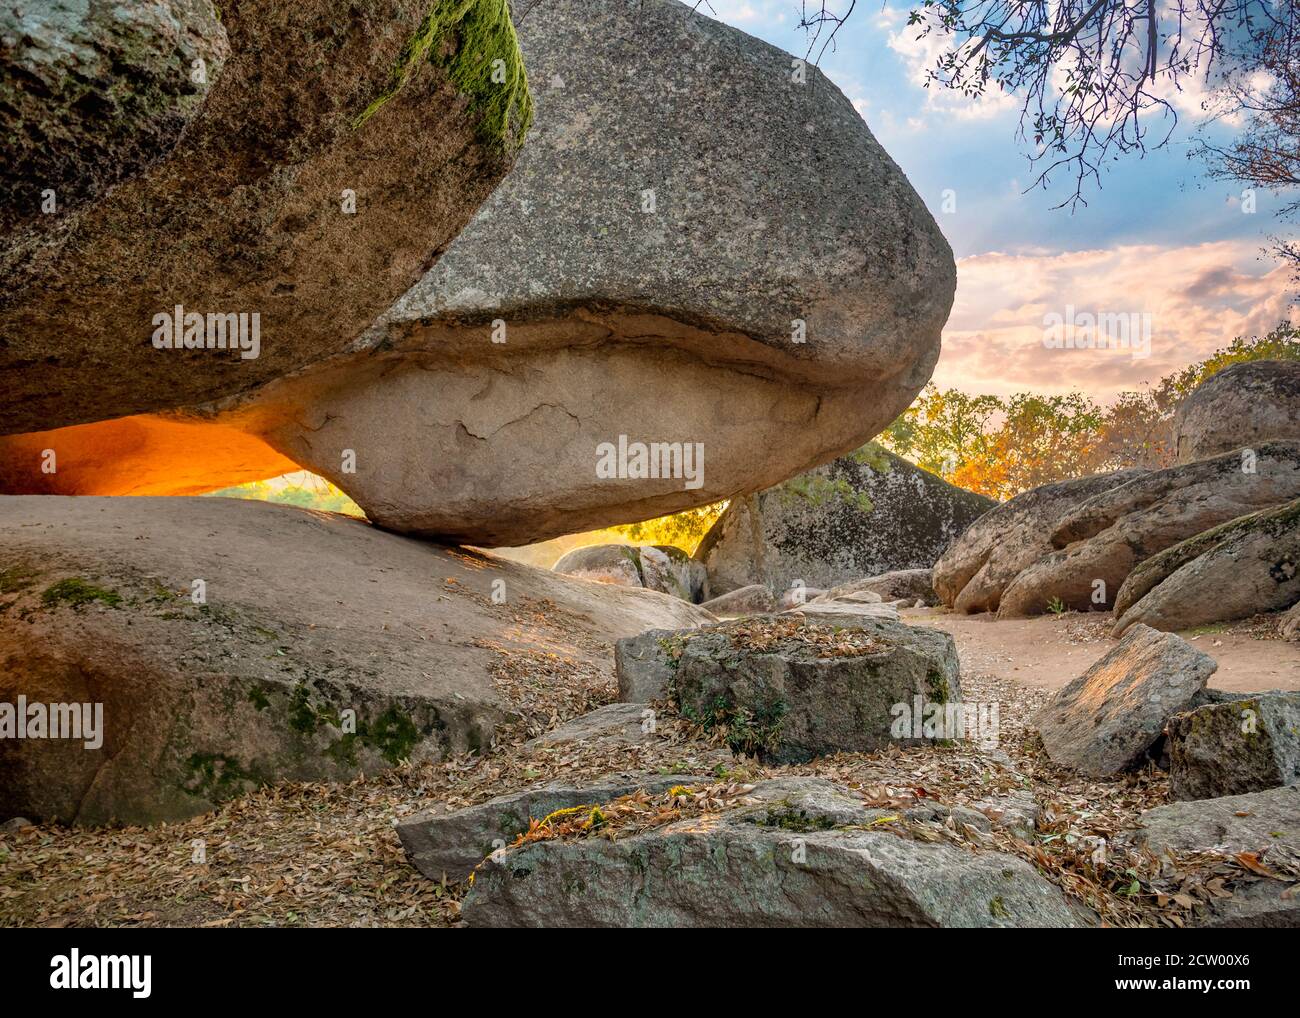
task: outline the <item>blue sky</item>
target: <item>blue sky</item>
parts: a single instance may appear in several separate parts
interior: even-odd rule
[[[1265,331],[1288,313],[1288,273],[1263,251],[1280,227],[1272,214],[1280,199],[1261,191],[1253,215],[1242,213],[1239,187],[1208,179],[1200,162],[1187,158],[1203,96],[1190,92],[1177,97],[1181,120],[1168,147],[1114,163],[1076,211],[1052,208],[1068,196],[1071,183],[1064,174],[1051,190],[1026,190],[1036,176],[1017,137],[1018,109],[1009,97],[978,104],[919,84],[934,55],[905,24],[906,8],[859,2],[852,18],[820,61],[821,68],[846,94],[933,212],[958,258],[959,290],[935,381],[981,392],[1082,388],[1103,400],[1199,358],[1237,335]],[[1113,351],[1048,351],[1041,343],[1043,314],[1069,305],[1090,310],[1133,312],[1151,316],[1151,357],[1139,360]],[[797,0],[709,0],[716,18],[799,55],[808,49]],[[956,190],[956,213],[941,211],[944,188]]]

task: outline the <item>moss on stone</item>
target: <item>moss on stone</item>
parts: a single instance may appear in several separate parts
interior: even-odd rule
[[[81,578],[71,577],[52,584],[41,594],[41,601],[47,607],[54,607],[63,603],[75,609],[92,602],[99,602],[115,609],[122,603],[122,597],[115,592],[92,584]]]
[[[373,100],[357,118],[355,126],[360,127],[402,89],[425,60],[442,69],[458,90],[467,96],[478,119],[478,133],[482,142],[506,151],[521,143],[531,124],[533,109],[526,73],[507,0],[436,0],[404,47],[385,91]]]
[[[769,808],[763,818],[755,818],[755,822],[762,826],[776,828],[797,833],[807,833],[834,829],[837,824],[827,816],[809,816],[806,810],[796,808],[786,800]]]

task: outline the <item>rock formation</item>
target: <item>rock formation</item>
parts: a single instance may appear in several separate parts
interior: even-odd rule
[[[561,557],[553,567],[554,571],[586,580],[650,589],[673,595],[696,604],[708,598],[708,580],[703,566],[681,549],[669,545],[643,546],[604,544],[577,548]]]
[[[1237,698],[1228,702],[1204,705],[1170,719],[1168,727],[1168,749],[1170,760],[1170,796],[1177,800],[1214,798],[1260,791],[1300,781],[1300,693],[1271,693]]]
[[[114,494],[131,489],[165,493],[167,471],[187,456],[186,491],[201,474],[214,489],[291,461],[339,484],[384,528],[481,545],[518,545],[608,524],[643,519],[761,489],[862,445],[907,406],[931,373],[953,294],[955,270],[950,249],[924,205],[840,91],[812,67],[804,84],[791,80],[789,55],[669,0],[555,0],[530,8],[518,29],[537,104],[535,125],[514,170],[429,274],[342,355],[253,389],[310,359],[289,354],[278,317],[261,359],[219,361],[229,385],[166,387],[173,406],[237,389],[242,395],[146,425],[115,420],[94,428],[135,428],[136,449],[107,469],[84,450],[112,447],[85,431],[29,434],[0,447],[5,491]],[[353,285],[388,299],[407,262],[378,266],[354,260],[346,280],[293,263],[273,281],[300,280],[285,302],[305,301],[312,279],[333,285],[329,321],[301,320],[293,335],[316,354],[336,350],[366,325],[347,303]],[[435,68],[410,83],[346,143],[394,146],[403,112],[440,79]],[[416,172],[399,157],[364,162],[404,175],[391,194],[434,193],[423,174],[459,179],[426,150]],[[145,334],[119,321],[117,333],[141,336],[129,366],[142,392],[160,390],[159,365],[180,363],[142,345]],[[20,398],[25,414],[9,431],[70,425],[66,385],[53,408]],[[324,201],[288,220],[385,227],[385,219],[339,216]],[[350,248],[322,229],[310,234],[319,258],[349,256]],[[121,399],[76,421],[152,408]],[[421,265],[440,244],[431,231],[427,245],[401,244]],[[345,65],[336,69],[357,92],[366,74]],[[41,473],[44,449],[58,452],[58,473]],[[401,214],[419,223],[437,216],[407,204]],[[183,302],[205,310],[213,302],[196,289]],[[332,189],[357,175],[336,170],[324,175]],[[646,399],[647,378],[672,378]],[[61,388],[40,372],[40,390]],[[869,571],[930,562],[888,562]],[[223,293],[238,291],[218,272]]]
[[[694,554],[706,566],[715,595],[759,582],[779,591],[800,580],[809,587],[825,588],[896,570],[928,569],[956,537],[996,504],[988,498],[959,489],[873,444],[759,494],[733,502],[706,535]]]
[[[349,518],[260,503],[216,498],[96,498],[6,497],[0,508],[0,703],[103,704],[99,739],[0,739],[0,814],[83,823],[144,823],[188,817],[268,781],[348,779],[407,759],[433,759],[487,745],[497,726],[526,708],[507,683],[536,666],[552,682],[610,681],[610,643],[655,626],[678,629],[710,618],[677,598],[642,590],[594,585],[496,558],[402,538]]]

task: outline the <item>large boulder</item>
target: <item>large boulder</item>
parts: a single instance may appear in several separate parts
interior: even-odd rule
[[[710,730],[720,730],[733,750],[776,762],[804,762],[819,755],[841,752],[873,752],[891,744],[910,745],[925,737],[947,738],[946,730],[922,734],[920,713],[961,710],[959,667],[954,640],[948,633],[860,615],[841,614],[830,619],[765,616],[730,622],[665,638],[662,645],[673,658],[671,692],[684,716]],[[902,714],[918,722],[898,727]]]
[[[797,581],[820,589],[896,570],[929,569],[954,539],[995,504],[992,500],[954,486],[873,444],[748,498],[735,499],[702,540],[694,555],[706,565],[715,594],[758,583],[783,591]]]
[[[864,444],[909,404],[932,372],[956,282],[953,254],[923,203],[839,89],[810,65],[804,82],[793,80],[790,55],[670,0],[550,0],[515,12],[537,104],[535,126],[512,174],[426,277],[344,355],[231,400],[136,430],[131,461],[104,472],[81,453],[93,444],[88,432],[32,435],[8,451],[20,466],[0,480],[8,489],[112,494],[165,483],[177,440],[188,433],[186,485],[209,463],[209,490],[232,483],[231,470],[280,472],[285,459],[331,479],[386,528],[480,545],[518,545],[611,524],[645,519],[765,488]],[[328,328],[299,330],[319,346],[354,318],[337,311],[337,291]],[[392,296],[363,265],[337,285]],[[397,193],[447,169],[428,156]],[[58,451],[59,473],[40,472],[44,449]],[[50,412],[27,426],[48,428],[69,419]],[[233,463],[231,431],[251,437]],[[672,378],[646,399],[648,379]],[[242,372],[242,388],[263,379]]]
[[[1254,450],[1242,450],[1149,473],[1096,495],[1066,513],[1050,533],[1051,551],[1020,571],[1001,594],[998,617],[1021,617],[1046,613],[1055,602],[1075,610],[1110,609],[1124,581],[1139,563],[1171,546],[1242,515],[1300,497],[1300,442],[1269,442]]]
[[[552,567],[554,571],[590,581],[650,589],[669,594],[694,603],[708,599],[708,581],[704,568],[682,549],[668,545],[644,546],[604,544],[579,547],[565,554]]]
[[[1300,780],[1300,693],[1268,693],[1207,705],[1176,716],[1169,721],[1167,746],[1170,760],[1170,796],[1177,800],[1215,798],[1265,790]]]
[[[1035,488],[995,507],[958,536],[934,564],[932,585],[944,603],[960,613],[997,612],[1003,592],[1019,573],[1053,550],[1050,534],[1063,516],[1095,495],[1123,485],[1146,472],[1134,469],[1068,480]]]
[[[1116,635],[1138,622],[1164,630],[1181,630],[1221,621],[1248,618],[1256,614],[1281,610],[1300,602],[1300,499],[1280,506],[1241,517],[1180,543],[1143,561],[1130,573],[1116,596]]]
[[[1058,691],[1041,709],[1033,721],[1049,757],[1057,764],[1100,778],[1128,770],[1157,755],[1156,747],[1170,717],[1193,706],[1211,674],[1218,668],[1214,659],[1178,637],[1138,624],[1083,674]]]
[[[356,519],[249,501],[209,498],[113,498],[5,497],[0,509],[0,704],[25,702],[39,714],[51,704],[102,704],[102,726],[93,738],[0,739],[0,814],[82,823],[145,823],[189,817],[256,786],[279,780],[345,780],[406,759],[430,759],[487,746],[500,722],[532,712],[519,691],[563,681],[612,685],[608,650],[615,639],[655,627],[681,629],[708,617],[690,604],[651,591],[603,588],[493,557],[393,536]]]
[[[0,273],[6,281],[0,316],[1,434],[18,434],[203,403],[246,390],[344,349],[423,274],[503,177],[527,122],[530,99],[505,0],[430,5],[418,0],[378,0],[356,10],[329,0],[252,0],[219,6],[206,0],[61,2],[8,5],[0,19],[0,126],[15,155],[0,171]],[[160,346],[197,322],[214,346]],[[246,316],[242,347],[226,331],[225,315]],[[492,61],[504,60],[507,82],[492,83]],[[184,318],[171,333],[160,318],[179,309]]]
[[[1254,447],[1276,439],[1300,441],[1300,362],[1263,360],[1230,365],[1200,384],[1177,408],[1174,423],[1174,437],[1178,462],[1189,462],[1245,447]]]
[[[818,778],[797,778],[762,782],[745,798],[725,802],[722,811],[693,816],[622,836],[567,836],[528,841],[493,854],[478,869],[461,913],[471,927],[1034,927],[1074,927],[1086,924],[1057,888],[1020,858],[995,851],[982,852],[906,838],[887,829],[901,817],[868,808],[857,794]]]

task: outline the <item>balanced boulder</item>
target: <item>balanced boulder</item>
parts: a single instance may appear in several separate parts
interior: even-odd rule
[[[1214,659],[1175,635],[1136,625],[1107,653],[1080,676],[1058,691],[1037,714],[1033,721],[1047,754],[1055,763],[1099,778],[1131,769],[1157,754],[1155,748],[1170,717],[1191,707],[1217,665]]]
[[[1198,460],[1245,447],[1256,447],[1273,439],[1300,441],[1300,361],[1261,360],[1230,365],[1200,384],[1177,408],[1174,423],[1174,438],[1179,462]]]
[[[6,398],[0,405],[0,435],[19,434],[198,404],[242,392],[342,350],[425,273],[504,175],[529,119],[530,97],[505,0],[429,4],[410,0],[377,0],[356,11],[329,0],[254,0],[218,5],[205,0],[157,0],[128,4],[84,2],[8,5],[0,25],[0,125],[16,156],[0,169],[0,204],[6,205],[0,249],[5,295],[0,310],[0,373]],[[77,434],[60,443],[74,462]],[[496,61],[506,71],[500,84],[492,78]]]
[[[707,567],[713,591],[722,593],[759,582],[781,591],[797,581],[823,589],[897,570],[929,569],[954,539],[995,504],[992,500],[956,487],[873,444],[758,494],[733,501],[701,542],[694,555]]]
[[[355,286],[391,303],[396,269],[358,264],[332,284],[327,322],[301,321],[293,335],[320,354],[357,339],[333,360],[253,389],[307,360],[287,356],[280,318],[266,332],[262,360],[222,360],[244,392],[237,399],[189,410],[189,485],[210,456],[209,489],[232,483],[226,469],[255,470],[252,448],[231,464],[231,431],[251,436],[269,477],[287,460],[334,481],[384,528],[478,545],[520,545],[600,526],[641,520],[760,490],[864,444],[909,404],[931,374],[956,283],[953,254],[924,204],[839,89],[814,67],[792,76],[790,55],[671,0],[551,0],[514,11],[536,101],[535,124],[513,172],[425,278],[368,331],[346,300]],[[90,434],[45,433],[6,451],[24,470],[2,479],[9,491],[89,491],[78,467]],[[404,175],[385,195],[444,193],[459,177],[427,148],[461,136],[425,128],[418,171],[385,151],[353,162]],[[115,472],[98,471],[105,495],[165,482],[176,428],[142,429],[147,438]],[[333,190],[303,214],[354,229],[376,225],[397,241],[434,216],[429,209],[404,206],[402,224],[332,212]],[[139,324],[117,322],[115,336],[132,337],[136,354],[121,363],[145,390],[162,389],[147,373],[182,361],[144,346]],[[355,143],[393,144],[381,126],[424,94],[411,82],[355,133]],[[12,405],[33,408],[23,431],[74,423],[67,413],[20,398]],[[312,247],[323,260],[347,254],[348,245],[319,230]],[[356,187],[363,203],[372,183],[340,171],[329,176],[331,188]],[[402,243],[422,269],[447,238],[422,244]],[[287,303],[305,299],[310,271],[298,266]],[[286,40],[290,69],[320,58]],[[170,405],[199,402],[186,373]],[[358,91],[355,68],[323,62]],[[45,449],[58,452],[58,473],[41,472]],[[183,302],[206,311],[215,301],[196,291]],[[859,575],[928,559],[855,569]],[[647,398],[647,379],[672,379]],[[31,362],[48,356],[22,347],[17,355]],[[237,309],[266,306],[252,296]]]
[[[403,538],[351,518],[250,501],[214,498],[17,497],[0,498],[0,726],[22,724],[30,738],[0,738],[0,814],[83,823],[144,823],[188,817],[261,785],[281,780],[346,780],[409,760],[433,759],[488,746],[498,725],[528,711],[515,692],[537,682],[612,683],[608,649],[615,639],[654,627],[682,629],[709,617],[683,601],[639,590],[602,588],[506,560]]]

